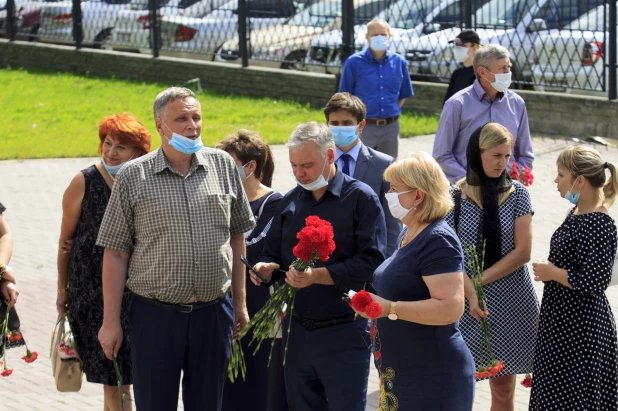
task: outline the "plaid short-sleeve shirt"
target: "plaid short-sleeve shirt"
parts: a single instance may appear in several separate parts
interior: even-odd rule
[[[106,248],[123,251],[131,255],[128,270],[127,287],[138,295],[173,304],[187,303],[193,295],[200,302],[210,301],[223,295],[231,283],[232,257],[230,235],[243,233],[254,227],[254,219],[233,159],[224,151],[205,148],[193,155],[190,170],[186,178],[172,168],[161,149],[129,162],[117,175],[111,197],[98,234],[97,245]]]

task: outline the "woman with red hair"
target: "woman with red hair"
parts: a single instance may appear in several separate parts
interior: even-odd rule
[[[150,135],[141,122],[131,112],[104,117],[99,126],[99,152],[102,161],[79,172],[73,179],[64,193],[62,204],[63,213],[58,253],[58,282],[57,309],[59,314],[67,312],[73,334],[76,351],[83,364],[83,369],[89,382],[104,384],[104,406],[106,411],[121,410],[114,365],[105,356],[98,339],[98,332],[103,322],[102,273],[103,248],[96,246],[98,231],[107,206],[115,178],[123,165],[128,161],[148,153],[150,149]],[[123,390],[130,399],[131,369],[131,355],[129,342],[125,339],[118,353],[117,360],[123,380]],[[126,289],[123,299],[121,318],[124,334],[128,335],[128,311],[131,295]],[[130,402],[126,402],[125,409],[130,408]]]

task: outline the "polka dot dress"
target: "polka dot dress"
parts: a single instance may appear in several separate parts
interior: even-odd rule
[[[505,367],[499,375],[523,374],[528,372],[533,359],[536,334],[536,323],[539,311],[538,302],[527,267],[523,265],[505,277],[484,286],[484,290],[488,308],[492,347],[496,359],[504,361]],[[501,228],[501,249],[503,257],[515,249],[514,232],[515,220],[525,215],[533,213],[529,194],[526,188],[518,182],[513,182],[514,191],[499,208],[499,213]],[[457,232],[463,246],[470,244],[482,248],[483,212],[475,203],[462,198],[459,221]],[[465,313],[460,321],[460,330],[474,358],[477,368],[481,363],[482,358],[486,356],[483,344],[483,336],[479,322],[470,315],[468,303],[466,299]],[[454,226],[454,216],[452,211],[445,217],[450,226]],[[469,276],[473,271],[466,260],[466,270]]]
[[[572,289],[554,281],[546,282],[544,286],[533,375],[533,383],[530,402],[530,410],[618,410],[618,354],[616,328],[611,308],[604,293],[611,279],[617,244],[615,222],[606,214],[596,212],[577,216],[571,211],[564,222],[552,236],[549,261],[568,272],[568,279]]]

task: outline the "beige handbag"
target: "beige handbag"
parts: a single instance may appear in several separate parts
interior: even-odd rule
[[[81,389],[83,372],[81,362],[79,358],[73,358],[65,359],[61,358],[61,353],[58,348],[59,344],[65,342],[67,337],[71,335],[70,325],[65,315],[60,315],[53,332],[50,350],[50,356],[52,363],[52,370],[58,392],[77,392]]]

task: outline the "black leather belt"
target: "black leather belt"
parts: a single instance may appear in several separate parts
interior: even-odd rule
[[[323,328],[331,326],[343,324],[350,323],[363,318],[359,316],[355,319],[354,313],[349,315],[341,318],[329,320],[319,320],[307,319],[294,316],[305,328],[312,329],[316,329]]]
[[[395,116],[393,117],[381,119],[373,119],[367,118],[366,120],[366,124],[370,124],[380,126],[384,126],[393,123],[393,122],[398,120],[399,116]]]
[[[160,308],[171,311],[177,311],[183,313],[190,313],[198,310],[215,304],[221,301],[224,297],[220,297],[214,300],[206,302],[198,302],[187,304],[176,304],[166,303],[153,299],[148,298],[135,294],[133,298],[137,298],[140,302]]]

